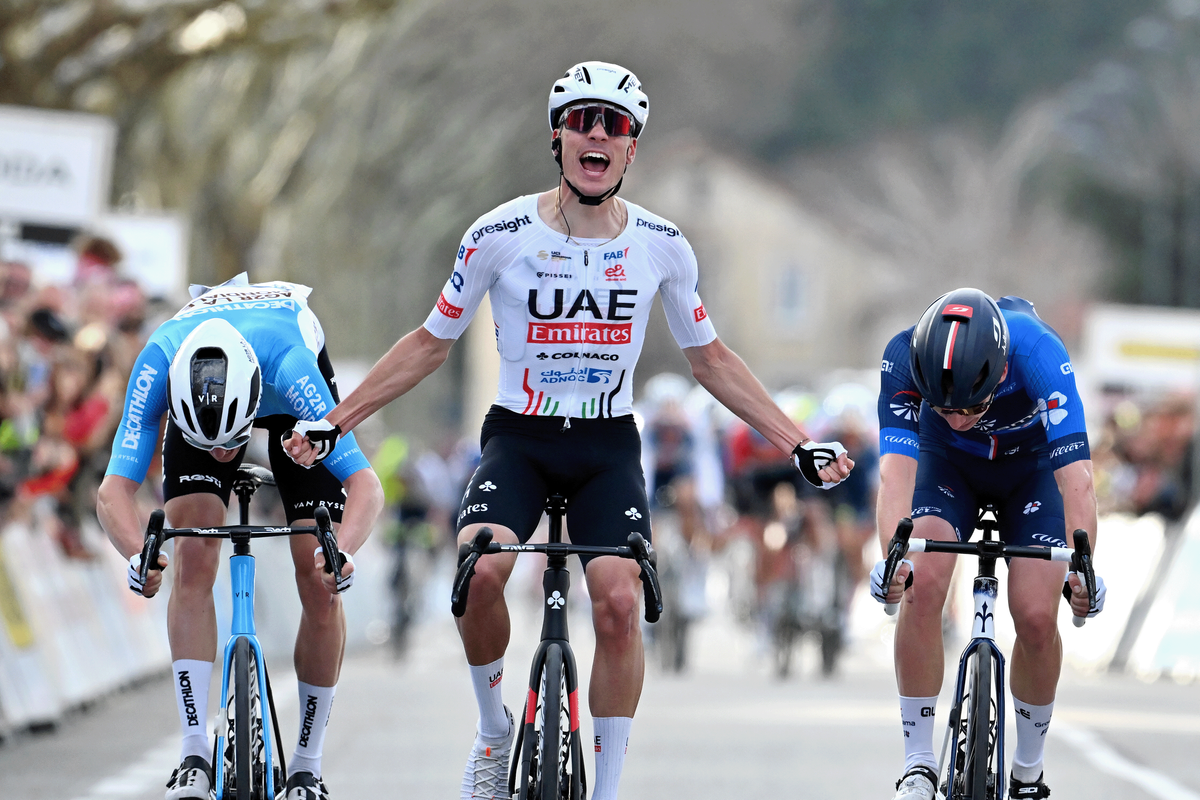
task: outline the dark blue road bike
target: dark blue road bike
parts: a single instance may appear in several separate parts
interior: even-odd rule
[[[249,526],[249,502],[260,485],[275,485],[271,472],[256,465],[244,465],[238,470],[232,488],[239,501],[239,525],[210,528],[164,529],[164,512],[157,508],[151,515],[142,552],[141,577],[145,581],[148,569],[157,564],[161,545],[173,537],[229,538],[235,550],[230,558],[232,593],[232,617],[230,636],[224,652],[221,696],[225,699],[224,710],[218,724],[213,757],[215,800],[274,800],[286,783],[286,764],[265,660],[256,633],[254,614],[255,559],[250,552],[250,541],[255,538],[309,534],[316,536],[324,553],[327,573],[344,564],[326,507],[314,509],[315,526]]]

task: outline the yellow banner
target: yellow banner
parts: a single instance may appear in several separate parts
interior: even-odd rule
[[[3,619],[10,639],[17,648],[22,649],[29,647],[34,643],[33,631],[26,618],[19,598],[9,575],[4,558],[3,547],[0,547],[0,615]]]
[[[1166,345],[1148,342],[1127,341],[1121,343],[1118,348],[1119,354],[1124,357],[1135,358],[1186,361],[1195,361],[1200,360],[1200,348],[1183,345]]]

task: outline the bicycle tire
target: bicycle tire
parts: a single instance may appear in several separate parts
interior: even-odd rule
[[[969,705],[969,732],[967,742],[968,751],[966,767],[971,800],[994,800],[994,792],[988,787],[993,736],[992,703],[992,658],[990,653],[980,648],[973,657],[971,680],[971,699]]]
[[[561,647],[557,644],[551,644],[546,650],[542,687],[541,718],[538,746],[539,752],[538,800],[563,800],[564,736],[562,722],[563,699],[562,695],[563,677],[563,663]]]
[[[252,650],[249,639],[241,636],[235,643],[232,681],[234,686],[233,743],[233,797],[237,800],[265,800],[265,765],[263,757],[261,703],[258,681],[257,661]]]

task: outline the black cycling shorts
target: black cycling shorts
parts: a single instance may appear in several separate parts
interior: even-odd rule
[[[481,462],[465,489],[456,528],[482,523],[501,525],[513,530],[523,544],[534,534],[549,495],[557,492],[567,498],[566,528],[573,543],[590,546],[626,546],[629,533],[637,531],[650,541],[651,533],[646,487],[642,469],[640,437],[632,415],[614,418],[573,419],[565,430],[562,417],[532,417],[493,405],[481,429]],[[585,567],[591,557],[581,557]]]
[[[345,492],[340,482],[321,463],[308,470],[296,465],[284,451],[281,442],[282,435],[294,426],[297,418],[287,415],[271,415],[255,419],[254,427],[267,430],[269,463],[285,508],[286,520],[289,525],[297,520],[313,518],[313,508],[323,504],[329,509],[331,520],[340,524],[345,502]],[[216,494],[228,507],[234,477],[244,458],[246,446],[242,447],[235,458],[225,463],[219,462],[207,452],[186,444],[177,426],[168,419],[163,447],[164,501],[180,496],[198,493]],[[336,401],[339,396],[327,352],[323,348],[318,356],[318,365]]]

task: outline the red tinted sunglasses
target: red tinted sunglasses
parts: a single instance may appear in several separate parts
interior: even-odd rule
[[[624,136],[631,135],[634,122],[632,116],[620,109],[610,106],[596,104],[571,107],[565,111],[562,120],[566,128],[582,133],[589,133],[599,120],[607,134],[611,136]]]

